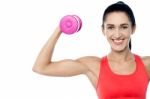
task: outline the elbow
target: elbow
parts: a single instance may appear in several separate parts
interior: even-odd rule
[[[41,70],[39,66],[35,65],[32,67],[32,71],[36,73],[41,73]]]
[[[34,65],[32,68],[33,73],[34,72],[36,72],[36,69]]]
[[[45,75],[45,67],[47,66],[39,65],[35,64],[32,68],[32,71],[36,73]]]
[[[36,73],[38,72],[37,67],[35,65],[32,67],[32,71]]]

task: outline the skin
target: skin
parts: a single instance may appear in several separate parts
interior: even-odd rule
[[[61,32],[59,27],[57,27],[54,32],[43,47],[40,52],[37,58],[33,67],[33,71],[40,74],[44,75],[53,76],[62,76],[62,77],[79,75],[80,74],[84,74],[87,76],[94,87],[96,89],[98,79],[99,75],[101,58],[100,57],[92,56],[86,56],[79,58],[75,60],[70,59],[66,59],[58,61],[52,61],[51,59],[53,55],[53,51],[57,42],[57,41],[61,35]],[[136,27],[131,25],[131,23],[129,19],[125,13],[123,12],[113,12],[108,14],[106,19],[102,28],[102,31],[104,35],[108,41],[111,47],[111,52],[107,55],[110,67],[113,73],[120,75],[128,75],[132,74],[135,70],[136,68],[136,64],[134,60],[133,54],[130,50],[128,46],[129,40],[130,40],[130,36],[134,33]],[[149,79],[150,77],[150,56],[145,56],[147,57],[142,57],[142,60],[145,66],[146,71],[148,74]]]

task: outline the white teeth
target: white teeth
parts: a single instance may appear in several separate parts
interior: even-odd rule
[[[123,39],[114,39],[113,42],[118,45],[122,44],[123,43]]]
[[[119,43],[120,43],[124,40],[114,40],[114,42]]]

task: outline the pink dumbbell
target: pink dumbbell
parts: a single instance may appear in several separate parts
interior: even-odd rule
[[[60,21],[60,28],[62,32],[69,35],[77,32],[81,29],[82,25],[82,22],[80,18],[76,15],[67,15],[63,17]]]

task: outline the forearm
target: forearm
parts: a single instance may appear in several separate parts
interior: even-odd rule
[[[60,28],[58,27],[57,27],[54,32],[45,44],[41,50],[38,56],[34,65],[34,67],[37,66],[44,66],[50,63],[51,62],[52,54],[53,56],[53,51],[57,41],[61,34]]]

